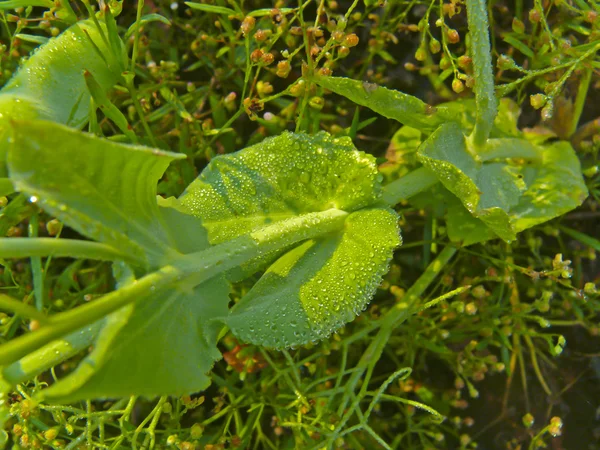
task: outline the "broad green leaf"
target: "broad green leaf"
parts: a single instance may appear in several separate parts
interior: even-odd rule
[[[366,107],[383,116],[423,131],[432,131],[442,124],[448,121],[456,120],[455,116],[443,106],[437,107],[430,106],[415,97],[371,83],[340,77],[325,77],[319,76],[313,80],[322,87],[347,98],[357,104]]]
[[[527,187],[519,202],[511,211],[514,228],[518,232],[564,214],[581,205],[588,195],[588,191],[581,170],[580,161],[571,145],[565,141],[559,141],[548,145],[540,146],[542,157],[541,163],[524,168],[522,175]]]
[[[375,157],[356,150],[349,138],[335,138],[323,132],[313,136],[285,132],[278,136],[266,139],[257,144],[235,153],[214,158],[195,181],[190,184],[180,199],[182,204],[193,214],[201,219],[208,233],[211,244],[219,243],[242,235],[263,226],[305,213],[323,211],[334,208],[350,212],[374,203],[381,195],[380,176],[375,165]]]
[[[505,240],[513,240],[516,236],[515,231],[511,226],[508,212],[512,206],[518,203],[520,194],[525,186],[514,169],[505,164],[487,164],[483,165],[474,158],[467,148],[466,141],[459,125],[450,123],[440,127],[424,142],[419,151],[419,158],[423,164],[435,173],[446,188],[457,196],[472,215],[481,220],[500,237]]]
[[[152,397],[163,395],[180,396],[205,389],[211,383],[207,374],[221,355],[216,346],[216,336],[207,325],[207,319],[226,313],[229,289],[223,278],[215,278],[193,289],[182,285],[173,287],[166,291],[157,292],[135,304],[127,306],[109,316],[108,321],[99,336],[92,352],[73,373],[42,393],[43,398],[55,402],[65,403],[90,398],[122,397],[132,395],[141,395]]]
[[[269,347],[282,348],[298,345],[325,338],[358,315],[370,301],[387,270],[395,248],[401,243],[397,215],[392,209],[362,209],[347,217],[344,231],[318,239],[309,240],[280,257],[233,309],[225,321],[235,335],[245,341]]]
[[[93,74],[95,79],[103,89],[108,89],[114,85],[120,75],[121,71],[118,61],[111,53],[101,37],[101,32],[106,34],[106,29],[102,24],[100,31],[92,21],[81,21],[69,28],[57,37],[51,39],[34,53],[0,91],[0,114],[13,119],[38,119],[50,120],[76,128],[80,128],[88,121],[90,96],[86,86],[83,74],[85,70]],[[28,103],[38,112],[35,116],[16,116],[11,109],[19,110],[18,103]]]
[[[486,146],[478,154],[470,150],[458,125],[448,124],[439,128],[420,147],[418,155],[423,164],[435,173],[443,185],[459,199],[462,204],[446,200],[448,233],[451,240],[467,245],[489,239],[490,232],[507,241],[513,240],[520,231],[559,216],[579,206],[587,196],[587,190],[581,172],[579,161],[570,144],[559,142],[549,145],[536,145],[524,139],[509,138],[489,139]]]
[[[522,133],[518,129],[517,124],[520,113],[520,108],[515,102],[507,98],[503,98],[499,102],[497,115],[490,133],[491,138],[521,137]],[[459,122],[465,135],[469,134],[473,131],[476,118],[476,103],[474,99],[470,98],[465,98],[441,104],[437,107],[443,107],[455,118],[454,121]]]
[[[221,324],[211,319],[227,315],[229,299],[229,286],[222,276],[217,276],[195,287],[188,284],[183,280],[170,288],[159,291],[149,292],[149,296],[125,307],[108,316],[91,353],[82,362],[74,372],[53,386],[41,392],[43,398],[50,401],[63,403],[90,398],[122,397],[132,395],[144,395],[150,397],[165,395],[181,395],[204,390],[211,382],[207,375],[215,361],[222,357],[216,345]],[[173,239],[173,245],[180,253],[189,253],[209,248],[206,232],[198,219],[186,213],[184,208],[174,198],[159,200],[160,212]],[[120,286],[134,282],[133,275],[123,263],[115,263],[115,274]]]
[[[107,33],[103,24],[100,29],[91,21],[81,21],[70,27],[60,35],[39,47],[0,91],[0,176],[5,176],[6,143],[10,129],[10,120],[29,120],[36,119],[49,120],[76,128],[81,128],[88,122],[90,105],[90,95],[83,76],[85,70],[93,74],[100,87],[104,90],[110,89],[120,77],[121,69],[118,62],[101,37],[101,33]]]
[[[171,239],[165,229],[162,217],[159,213],[156,197],[156,184],[170,162],[184,156],[137,146],[130,146],[106,140],[49,122],[37,121],[13,122],[11,127],[13,131],[8,163],[11,178],[18,189],[27,193],[45,209],[84,235],[129,253],[143,265],[158,266],[162,258],[173,252]]]

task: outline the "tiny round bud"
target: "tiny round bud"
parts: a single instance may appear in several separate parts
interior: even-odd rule
[[[460,42],[460,36],[458,32],[454,29],[448,29],[446,34],[447,34],[448,41],[453,44]]]
[[[291,70],[291,66],[289,61],[287,60],[283,60],[278,62],[277,67],[276,75],[279,77],[283,78],[287,78]]]
[[[437,39],[433,38],[432,38],[429,43],[429,48],[432,54],[436,54],[440,52],[441,50],[441,45],[439,41]]]
[[[415,59],[422,62],[426,60],[427,58],[427,54],[426,50],[422,47],[418,48],[415,54]]]
[[[62,229],[62,224],[59,220],[55,219],[52,219],[46,223],[46,229],[49,235],[51,236],[55,236],[59,234]]]
[[[256,19],[255,18],[251,16],[246,16],[242,22],[241,27],[240,27],[244,36],[248,36],[250,32],[254,29],[256,23]]]
[[[345,33],[342,31],[337,30],[332,33],[332,37],[337,43],[341,43],[343,42],[345,37]]]
[[[274,61],[274,55],[271,53],[264,53],[261,57],[260,59],[262,64],[265,65],[269,65],[273,63]]]
[[[546,104],[547,100],[547,96],[543,94],[539,93],[538,94],[532,95],[530,97],[530,102],[532,107],[536,109],[536,110],[541,108]]]
[[[338,54],[340,58],[344,58],[349,55],[350,51],[348,47],[344,46],[342,46],[338,48]]]
[[[256,49],[251,53],[250,58],[253,63],[257,63],[260,61],[264,54],[263,50],[259,49]]]
[[[343,42],[346,47],[353,47],[359,44],[359,39],[357,35],[353,33],[346,35]]]
[[[59,432],[57,428],[51,428],[43,432],[43,434],[45,439],[50,440],[51,440],[55,439],[58,435]]]
[[[456,78],[455,78],[452,83],[452,88],[455,93],[460,93],[464,91],[465,87],[463,83],[460,79]]]
[[[440,63],[440,67],[442,70],[446,70],[447,69],[451,66],[451,62],[449,58],[445,55],[441,57]]]
[[[309,106],[314,109],[316,110],[320,110],[322,109],[324,105],[324,101],[323,97],[315,96],[309,100]]]
[[[536,8],[534,8],[529,11],[529,20],[534,23],[538,23],[541,19],[541,12]]]
[[[470,68],[472,64],[472,58],[466,55],[461,55],[457,60],[458,66],[464,70],[466,70]]]

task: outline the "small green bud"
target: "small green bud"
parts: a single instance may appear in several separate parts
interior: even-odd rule
[[[536,110],[541,108],[546,104],[547,100],[547,96],[543,94],[538,93],[530,96],[530,102],[532,107],[536,109]]]
[[[459,94],[459,93],[463,92],[465,88],[464,84],[460,79],[456,78],[455,78],[452,83],[452,88],[454,92]]]
[[[532,414],[528,413],[522,417],[522,421],[523,425],[527,428],[529,428],[534,425],[535,420]]]
[[[415,54],[415,59],[422,62],[426,60],[427,58],[427,54],[426,50],[422,47],[418,48]]]
[[[441,45],[439,41],[437,39],[433,38],[432,38],[429,43],[429,48],[432,54],[436,54],[440,52],[441,50]]]
[[[53,220],[48,221],[46,225],[46,229],[49,235],[52,236],[56,236],[61,232],[63,225],[60,221],[56,219],[51,219]]]
[[[315,96],[309,100],[309,106],[314,109],[318,110],[322,109],[324,105],[324,101],[323,97]]]

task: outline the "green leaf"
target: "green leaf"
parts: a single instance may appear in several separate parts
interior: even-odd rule
[[[149,397],[168,395],[180,396],[205,389],[211,383],[207,374],[221,355],[216,346],[216,334],[207,325],[208,319],[227,313],[229,287],[222,277],[216,277],[194,288],[187,287],[183,284],[154,294],[138,303],[127,306],[109,316],[106,324],[98,337],[92,353],[82,361],[74,372],[48,389],[41,392],[41,396],[48,401],[63,403],[92,398],[122,397],[132,395],[143,395]]]
[[[450,239],[466,245],[490,239],[490,232],[507,241],[513,240],[520,231],[559,216],[579,206],[588,195],[578,159],[569,143],[561,142],[543,146],[534,144],[524,139],[507,138],[491,139],[479,154],[469,147],[459,127],[455,123],[442,126],[423,143],[418,152],[418,157],[425,166],[435,173],[442,184],[459,199],[462,205],[447,201],[447,218],[448,232]],[[527,159],[528,163],[515,163],[514,158]]]
[[[137,146],[129,146],[106,140],[49,122],[38,121],[12,122],[13,136],[9,151],[9,166],[11,178],[18,189],[27,193],[45,209],[81,233],[93,239],[103,242],[130,254],[144,265],[157,266],[173,249],[156,201],[156,184],[171,161],[185,156]]]
[[[127,31],[125,35],[125,40],[132,36],[138,28],[148,23],[157,21],[169,26],[172,24],[167,18],[159,14],[153,13],[152,14],[148,14],[141,17],[140,20],[131,25]]]
[[[211,244],[217,244],[248,233],[261,227],[303,214],[336,208],[349,212],[373,204],[381,195],[380,177],[373,157],[357,150],[349,138],[334,138],[323,132],[313,136],[302,134],[284,133],[232,154],[214,158],[195,181],[190,184],[181,198],[181,202],[191,213],[200,218],[207,231]],[[240,280],[262,268],[282,252],[280,250],[248,262],[229,274],[231,281]]]
[[[488,20],[488,9],[486,0],[466,0],[468,25],[470,41],[470,53],[473,60],[473,67],[475,82],[474,88],[476,107],[475,127],[471,136],[473,145],[479,148],[484,146],[489,136],[498,112],[498,102],[495,95],[494,86],[494,76],[492,62],[489,25]]]
[[[105,91],[114,85],[121,73],[117,59],[113,58],[111,52],[102,39],[101,32],[106,34],[107,30],[103,25],[100,31],[92,21],[81,21],[69,28],[56,38],[51,39],[45,44],[26,61],[13,78],[9,80],[0,92],[0,114],[13,119],[25,118],[30,119],[39,118],[65,124],[75,128],[80,128],[88,121],[90,96],[86,86],[83,74],[85,70],[89,71]],[[37,115],[15,115],[12,110],[19,111],[19,107],[13,102],[29,104],[37,111]]]
[[[83,75],[85,69],[93,74],[101,89],[105,91],[111,88],[120,77],[121,71],[118,60],[114,57],[102,38],[101,33],[106,33],[106,28],[102,24],[99,29],[90,19],[76,23],[61,34],[39,47],[0,91],[0,176],[6,176],[6,141],[10,132],[9,120],[34,119],[49,120],[76,128],[81,128],[89,121],[90,97]],[[2,2],[4,7],[8,3],[20,3],[22,7],[31,2]],[[34,3],[43,6],[42,2]],[[50,1],[50,7],[55,6]]]
[[[180,199],[182,204],[193,214],[201,219],[208,233],[211,244],[219,243],[242,235],[263,226],[305,213],[323,211],[334,208],[350,212],[372,204],[381,196],[380,176],[377,171],[374,157],[357,150],[349,138],[335,138],[323,132],[313,136],[285,132],[278,136],[266,139],[257,144],[235,153],[214,158],[195,181],[190,184]]]
[[[519,202],[512,210],[514,228],[518,232],[564,214],[581,205],[588,195],[588,191],[581,170],[580,161],[571,145],[565,141],[561,141],[543,146],[539,146],[542,153],[542,161],[539,165],[523,168],[523,178],[527,187]]]
[[[49,0],[8,0],[0,2],[0,10],[23,8],[37,6],[41,7],[52,8],[55,6],[53,1]]]
[[[428,105],[417,98],[398,91],[388,89],[374,84],[341,77],[323,77],[319,76],[313,80],[322,87],[345,97],[359,105],[364,106],[385,117],[396,120],[404,124],[418,129],[422,131],[432,131],[444,122],[456,120],[454,115],[449,112],[444,106],[435,107]]]
[[[15,38],[17,38],[23,41],[24,41],[36,44],[43,44],[47,43],[49,39],[47,37],[43,36],[27,34],[21,33],[17,33],[19,34],[15,34]]]
[[[237,15],[236,11],[230,8],[213,5],[190,2],[184,2],[187,6],[193,9],[202,11],[225,15],[230,16],[228,15],[233,15],[233,16]]]
[[[15,192],[14,186],[12,182],[9,178],[0,178],[0,196],[6,196],[11,194]]]
[[[395,248],[401,244],[397,213],[388,209],[362,209],[351,214],[346,220],[344,231],[333,235],[307,241],[280,257],[233,309],[225,321],[235,335],[244,341],[269,347],[282,348],[299,345],[327,337],[364,310],[371,299],[387,270]]]
[[[169,395],[180,396],[205,389],[211,383],[207,374],[221,355],[216,345],[221,325],[212,318],[225,316],[228,312],[229,294],[229,285],[222,276],[216,276],[195,287],[184,280],[164,289],[149,292],[147,296],[113,313],[107,317],[90,355],[68,376],[48,389],[42,391],[41,396],[46,400],[62,403],[91,398],[122,397],[132,395],[144,395],[150,397]],[[175,198],[159,199],[159,209],[176,249],[183,253],[191,253],[209,248],[206,232],[197,218],[189,215]],[[135,282],[131,272],[123,263],[114,265],[115,276],[119,282],[119,287]]]
[[[419,158],[423,164],[435,173],[444,186],[458,197],[470,213],[481,220],[500,237],[505,240],[514,240],[516,235],[510,224],[508,213],[509,209],[519,201],[519,196],[524,186],[517,173],[510,167],[505,164],[493,164],[481,165],[467,149],[466,142],[459,125],[450,123],[440,127],[424,142],[419,151]]]

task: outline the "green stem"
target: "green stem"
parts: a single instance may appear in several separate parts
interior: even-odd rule
[[[43,311],[44,301],[44,274],[42,268],[42,264],[41,257],[37,256],[32,256],[30,259],[36,308],[40,311]],[[30,238],[37,238],[39,230],[39,213],[36,209],[30,219],[28,229]]]
[[[592,67],[588,67],[583,70],[583,73],[580,81],[574,106],[572,118],[570,127],[568,133],[569,139],[576,132],[579,121],[587,98],[589,87],[591,83],[592,73]]]
[[[276,223],[262,228],[248,235],[211,247],[202,251],[182,256],[155,272],[149,274],[101,298],[68,311],[50,317],[48,326],[42,326],[38,331],[26,334],[10,341],[0,347],[0,365],[9,364],[55,339],[80,329],[135,301],[142,301],[150,292],[154,293],[169,289],[175,283],[185,281],[192,285],[198,285],[247,261],[295,243],[321,235],[341,228],[348,214],[342,210],[332,209],[317,213],[311,213]]]
[[[70,358],[91,345],[100,328],[101,323],[99,322],[90,327],[67,336],[63,339],[54,341],[31,353],[3,369],[1,378],[12,386],[27,381]]]
[[[59,257],[67,257],[89,259],[110,261],[121,260],[140,265],[140,261],[138,261],[108,245],[94,242],[79,240],[48,238],[0,238],[0,258],[22,258],[54,256]]]
[[[383,190],[383,201],[391,206],[393,206],[419,193],[428,189],[439,181],[437,177],[432,171],[425,167],[421,167],[394,181],[385,186]]]
[[[38,320],[41,324],[48,323],[49,317],[40,311],[26,304],[22,301],[20,301],[4,294],[0,294],[0,310],[10,311],[20,316],[32,319]]]
[[[138,0],[137,6],[136,19],[136,27],[132,52],[130,70],[132,74],[135,74],[135,70],[136,62],[138,54],[139,41],[140,37],[141,19],[144,4],[144,0]]]
[[[471,39],[471,52],[473,63],[475,82],[474,88],[476,100],[476,124],[471,138],[476,147],[482,147],[486,142],[497,114],[497,101],[494,91],[494,80],[492,66],[491,51],[486,0],[467,0],[467,6],[468,26]]]

